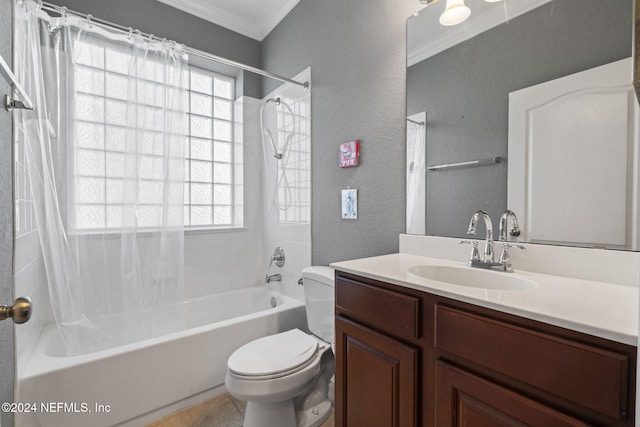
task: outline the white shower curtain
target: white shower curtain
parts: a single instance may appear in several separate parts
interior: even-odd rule
[[[406,206],[406,232],[409,234],[426,234],[426,159],[425,122],[419,123],[415,123],[411,121],[407,121],[407,161],[406,194],[407,201]]]
[[[16,115],[16,147],[25,150],[26,166],[47,278],[52,311],[69,355],[82,354],[165,334],[183,327],[179,304],[183,300],[184,277],[184,166],[186,81],[187,65],[183,49],[174,43],[154,42],[132,31],[128,34],[113,32],[83,19],[71,16],[51,17],[33,0],[26,0],[17,4],[15,27],[15,70],[35,104],[35,111],[22,111]]]

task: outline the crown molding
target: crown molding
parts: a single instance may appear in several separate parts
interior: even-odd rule
[[[260,36],[258,26],[255,22],[238,14],[220,7],[212,4],[206,5],[204,2],[196,0],[157,0],[160,2],[195,16],[251,38],[258,40]]]
[[[208,4],[201,0],[157,0],[160,2],[235,32],[259,41],[263,40],[297,4],[300,0],[274,0],[270,4],[260,16],[253,19],[222,7],[210,3]]]
[[[480,14],[465,25],[454,27],[450,27],[439,36],[409,51],[407,55],[407,67],[412,66],[432,56],[469,39],[490,29],[539,7],[553,0],[521,0],[517,1],[508,1],[506,7],[508,7],[508,19],[503,9],[499,7],[492,8]]]
[[[261,16],[259,25],[261,38],[259,40],[261,41],[278,25],[299,2],[301,0],[274,0],[265,11],[263,15]]]

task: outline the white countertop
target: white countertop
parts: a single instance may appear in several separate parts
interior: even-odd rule
[[[451,284],[427,279],[409,273],[409,267],[420,265],[442,265],[468,268],[465,263],[410,254],[401,253],[333,263],[330,265],[337,270],[410,288],[547,323],[615,341],[636,346],[638,342],[638,314],[639,288],[630,286],[526,271],[516,271],[515,273],[487,272],[497,274],[512,274],[535,282],[537,286],[533,289],[515,290],[499,290],[478,288]]]

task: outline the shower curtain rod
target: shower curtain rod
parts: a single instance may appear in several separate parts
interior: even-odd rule
[[[282,82],[294,84],[302,87],[306,90],[310,87],[309,81],[301,82],[274,74],[264,70],[212,54],[185,45],[185,51],[189,54],[214,61],[220,63]],[[47,2],[42,2],[42,8],[62,15],[64,13],[71,14],[83,18],[88,19],[92,22],[106,27],[127,33],[132,29],[109,21],[96,18],[89,14],[85,14],[78,12]],[[139,34],[161,42],[162,38],[146,33]]]
[[[411,119],[409,118],[405,119],[409,122],[413,123],[420,126],[424,126],[424,121],[419,122]]]

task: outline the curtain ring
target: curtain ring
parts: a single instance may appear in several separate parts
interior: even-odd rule
[[[128,39],[131,39],[133,36],[133,29],[132,27],[128,27]]]
[[[92,28],[92,18],[93,18],[91,14],[88,14],[86,18],[86,20],[89,26],[89,28]]]

